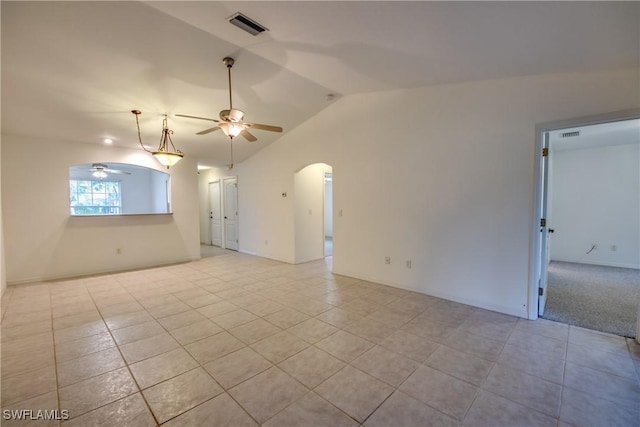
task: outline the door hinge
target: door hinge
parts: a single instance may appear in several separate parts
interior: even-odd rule
[[[545,295],[544,294],[544,289],[541,287],[539,287],[538,291],[538,295],[541,296]]]
[[[549,149],[546,147],[542,149],[542,155],[543,157],[547,157],[549,153]]]
[[[545,218],[541,218],[540,221],[540,227],[546,227],[546,220]]]

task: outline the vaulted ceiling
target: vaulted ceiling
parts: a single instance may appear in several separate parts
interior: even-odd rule
[[[234,107],[245,111],[247,121],[280,125],[287,132],[340,98],[351,94],[535,74],[593,70],[639,66],[640,3],[634,2],[284,2],[274,1],[240,2],[186,1],[140,2],[1,2],[2,133],[97,144],[109,136],[116,146],[138,147],[135,120],[130,110],[139,108],[143,142],[155,148],[159,141],[163,114],[168,114],[175,145],[202,165],[219,166],[228,163],[228,141],[220,131],[200,137],[194,133],[212,126],[208,122],[176,117],[174,113],[215,118],[228,105],[227,74],[221,58],[231,56],[237,60],[233,70]],[[234,145],[237,163],[277,139],[279,134],[256,130],[257,142],[237,141]],[[234,12],[241,12],[270,29],[254,37],[226,21]],[[394,112],[382,111],[371,120],[391,120]]]

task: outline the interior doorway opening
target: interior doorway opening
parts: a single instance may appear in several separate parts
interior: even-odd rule
[[[640,115],[636,110],[544,126],[538,129],[538,152],[534,229],[533,283],[537,284],[532,300],[539,303],[530,308],[530,318],[543,317],[548,319],[623,336],[636,336],[640,322],[638,318],[640,299],[640,231],[637,219],[640,215],[640,152]]]
[[[329,257],[333,255],[333,179],[332,172],[325,172],[324,177],[324,237],[325,241],[324,250],[324,258]]]
[[[330,165],[323,163],[314,163],[303,168],[294,174],[295,254],[295,263],[301,263],[326,258],[327,254],[327,246],[330,242],[330,250],[333,255],[334,230],[333,225],[333,171]]]

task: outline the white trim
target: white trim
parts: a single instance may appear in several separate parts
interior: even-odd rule
[[[471,306],[473,308],[478,308],[523,318],[527,317],[526,307],[523,305],[521,310],[516,310],[511,306],[507,306],[496,304],[488,304],[474,299],[462,298],[457,294],[451,294],[444,292],[427,293],[417,287],[407,286],[403,286],[397,283],[392,283],[368,276],[359,274],[348,270],[339,270],[334,267],[333,274],[345,276],[357,279],[371,282],[418,293],[459,303]]]
[[[553,261],[570,263],[579,264],[594,265],[601,266],[623,268],[636,269],[640,269],[640,265],[636,264],[637,265],[630,264],[610,262],[593,261],[589,261],[582,259],[563,259],[555,258],[551,260]]]

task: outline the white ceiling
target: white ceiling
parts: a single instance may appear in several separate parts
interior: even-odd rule
[[[100,144],[104,136],[114,139],[114,145],[136,147],[137,137],[132,109],[140,109],[143,142],[156,147],[160,137],[162,114],[167,113],[176,146],[203,165],[220,166],[228,163],[229,147],[221,131],[198,137],[194,133],[211,126],[208,122],[172,117],[177,113],[216,118],[220,110],[228,106],[226,70],[221,59],[231,54],[237,61],[233,69],[234,107],[245,110],[247,121],[279,125],[287,132],[332,103],[325,98],[330,92],[339,96],[367,92],[524,75],[638,66],[640,59],[640,2],[277,2],[14,2],[2,1],[2,133]],[[233,146],[237,163],[278,138],[278,134],[254,130],[259,142],[240,141]],[[271,30],[254,37],[229,24],[226,19],[239,10]]]

